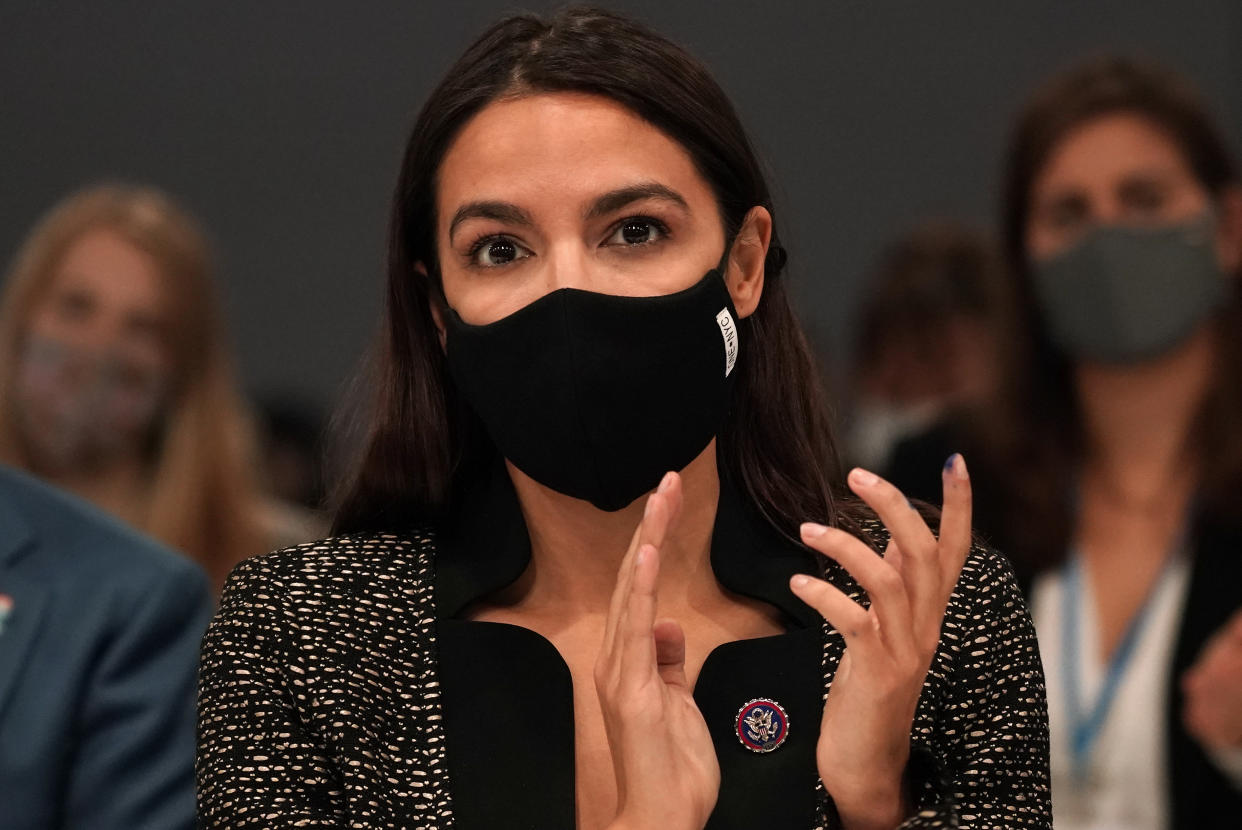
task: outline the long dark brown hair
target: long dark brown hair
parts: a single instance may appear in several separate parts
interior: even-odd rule
[[[1017,122],[1008,153],[1002,218],[1004,240],[1023,317],[1018,358],[1000,411],[985,420],[986,460],[994,464],[998,485],[1007,491],[997,524],[1008,553],[1035,570],[1055,563],[1066,552],[1073,523],[1072,480],[1083,451],[1070,363],[1050,341],[1036,303],[1024,240],[1031,209],[1033,183],[1054,151],[1072,130],[1104,114],[1131,113],[1148,120],[1171,138],[1210,197],[1216,201],[1239,183],[1239,171],[1223,136],[1200,97],[1185,80],[1161,66],[1131,58],[1110,56],[1095,58],[1053,78],[1033,95]],[[1193,428],[1203,469],[1198,493],[1203,510],[1213,518],[1228,519],[1237,509],[1237,499],[1242,493],[1242,301],[1242,279],[1232,279],[1231,296],[1218,321],[1219,358],[1213,388]]]
[[[334,530],[338,533],[397,529],[440,520],[467,476],[497,453],[450,381],[430,310],[439,293],[435,231],[437,174],[447,149],[465,124],[491,102],[507,97],[554,92],[577,92],[605,97],[625,106],[683,146],[715,194],[727,239],[732,239],[750,208],[762,205],[775,215],[763,170],[729,99],[700,62],[658,34],[626,18],[595,9],[575,7],[546,21],[530,15],[510,16],[491,27],[466,51],[425,103],[408,142],[393,201],[390,228],[386,324],[376,366],[375,401],[362,459],[340,495]],[[779,532],[796,539],[798,523],[809,518],[849,525],[833,489],[837,468],[825,393],[807,343],[791,309],[782,277],[786,256],[774,228],[765,265],[765,287],[756,311],[738,324],[743,344],[731,406],[718,442],[723,471]]]

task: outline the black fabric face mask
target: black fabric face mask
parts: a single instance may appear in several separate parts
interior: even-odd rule
[[[737,315],[720,270],[712,270],[694,286],[674,294],[651,297],[614,296],[571,288],[558,289],[497,322],[477,326],[464,323],[452,308],[446,315],[446,353],[449,372],[462,395],[478,414],[500,452],[520,470],[547,487],[612,512],[625,507],[656,486],[665,472],[682,469],[705,449],[720,428],[728,406],[731,378],[738,355]]]

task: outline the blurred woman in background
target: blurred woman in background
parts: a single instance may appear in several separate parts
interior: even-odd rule
[[[1242,812],[1242,463],[1242,188],[1234,157],[1196,94],[1164,69],[1128,60],[1103,58],[1056,78],[1034,96],[1019,120],[1009,155],[1004,230],[1025,316],[1025,333],[1002,401],[948,441],[976,458],[977,525],[1025,571],[1048,683],[1055,823],[1058,828],[1236,827]],[[898,452],[894,467],[920,457],[946,434],[915,440]],[[910,492],[930,497],[929,485],[896,478]]]
[[[924,223],[897,239],[885,253],[870,278],[861,310],[850,381],[854,400],[845,449],[851,463],[870,469],[885,469],[900,441],[925,431],[963,409],[976,409],[990,401],[999,386],[1004,346],[1010,339],[1013,313],[1010,282],[1000,250],[986,234],[958,221],[940,220]],[[912,474],[937,469],[939,458],[921,459]]]
[[[0,459],[79,495],[201,562],[218,587],[233,564],[250,555],[309,537],[262,497],[253,465],[251,428],[236,387],[205,240],[196,223],[166,196],[150,188],[106,184],[82,191],[59,203],[31,232],[6,277],[0,318]]]

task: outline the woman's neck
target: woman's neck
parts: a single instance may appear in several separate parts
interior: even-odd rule
[[[1170,354],[1137,366],[1119,367],[1083,363],[1076,369],[1075,377],[1084,430],[1085,448],[1083,486],[1095,488],[1119,506],[1140,511],[1190,494],[1198,477],[1198,450],[1192,438],[1195,423],[1211,387],[1216,350],[1213,330],[1206,326]]]
[[[91,470],[77,470],[54,474],[40,474],[46,481],[92,503],[103,510],[134,526],[141,527],[146,519],[145,506],[149,483],[148,468],[141,458],[118,459],[106,466]]]
[[[620,511],[606,512],[542,486],[510,464],[508,468],[518,496],[531,541],[532,563],[520,579],[505,592],[504,602],[560,610],[570,614],[607,612],[619,568],[642,517],[646,500],[645,496]],[[661,548],[659,587],[661,602],[676,607],[720,594],[710,563],[710,546],[719,493],[715,440],[680,473],[683,487],[682,507]]]

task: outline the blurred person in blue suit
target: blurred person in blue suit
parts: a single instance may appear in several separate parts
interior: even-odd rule
[[[212,608],[206,574],[191,561],[130,530],[94,508],[15,471],[0,467],[0,824],[7,830],[173,830],[192,827],[194,819],[194,693],[199,642]]]

